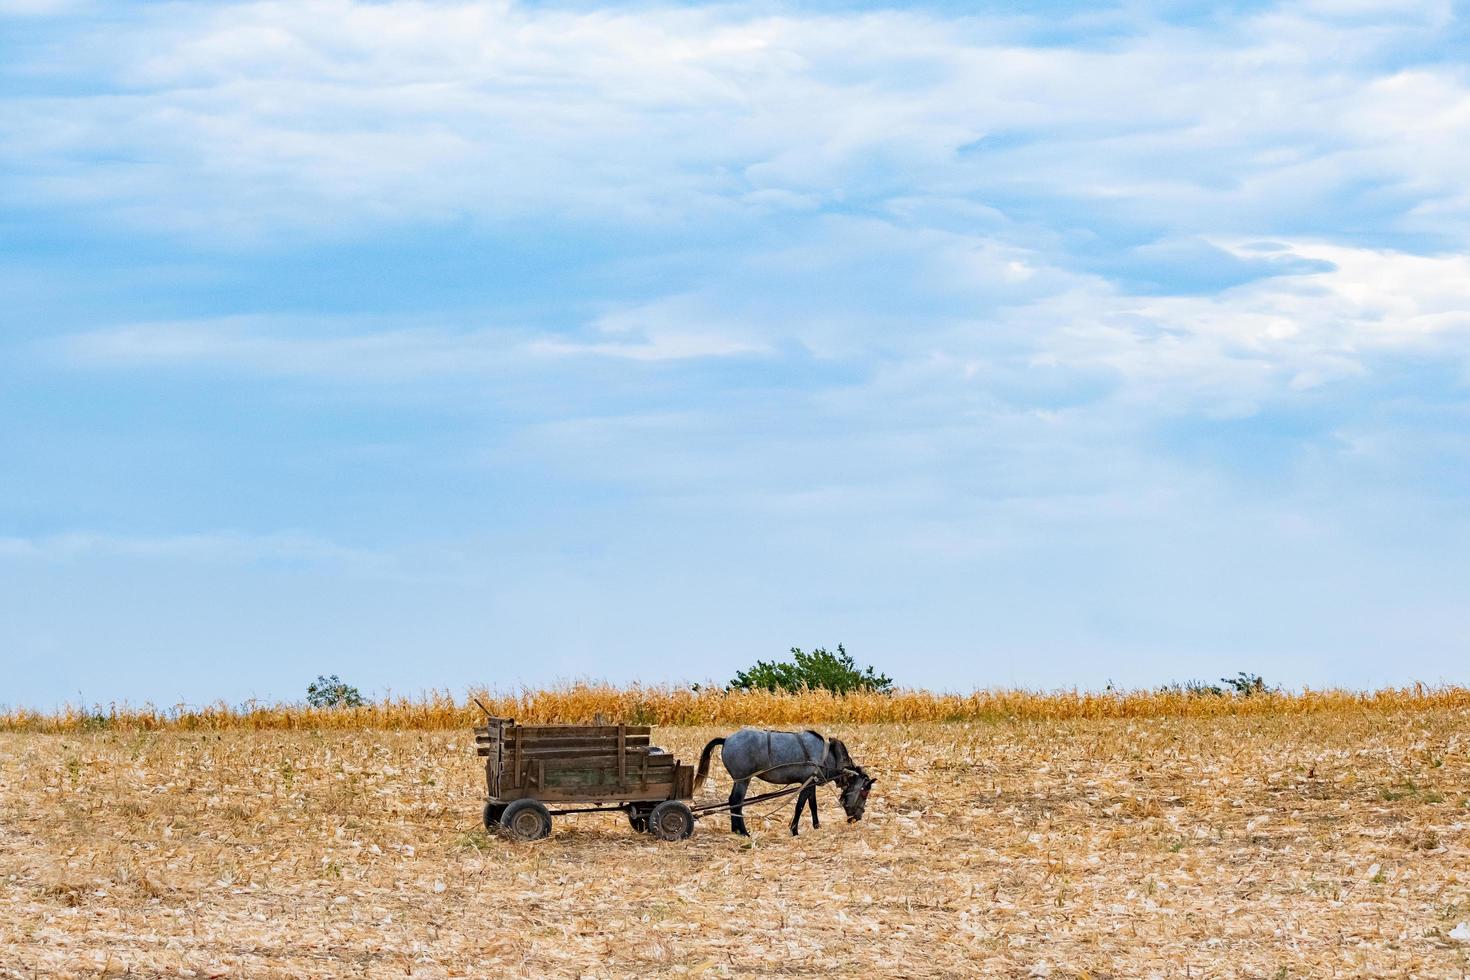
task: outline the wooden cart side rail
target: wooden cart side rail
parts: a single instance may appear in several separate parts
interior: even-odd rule
[[[652,730],[650,726],[587,725],[509,725],[504,728],[510,737],[566,738],[616,736],[621,727],[627,735],[651,736]]]
[[[611,786],[623,786],[655,782],[677,782],[682,779],[681,768],[677,763],[670,765],[640,765],[641,760],[621,760],[612,756],[602,756],[594,759],[560,760],[527,759],[518,770],[507,764],[500,768],[500,778],[503,785],[514,786],[577,782],[592,784],[605,783]],[[620,761],[624,763],[620,771]]]
[[[502,801],[526,797],[559,801],[692,799],[693,793],[693,767],[680,765],[637,773],[630,772],[624,781],[619,782],[615,765],[610,762],[603,767],[583,769],[549,769],[537,762],[527,762],[528,768],[513,779],[510,773],[505,774],[494,797]]]
[[[492,798],[495,802],[504,803],[523,798],[532,798],[543,802],[586,803],[612,803],[659,802],[673,798],[673,783],[652,784],[646,789],[641,788],[621,792],[611,788],[594,792],[578,787],[554,787],[526,790],[512,788],[503,791],[500,796]]]
[[[670,768],[678,763],[672,755],[630,751],[622,754],[614,751],[584,750],[575,752],[556,752],[524,753],[523,759],[569,768],[581,768],[602,765],[611,765],[615,767],[621,762],[625,762],[630,771],[642,768]]]
[[[609,737],[574,739],[548,739],[534,738],[508,739],[507,742],[520,745],[524,751],[531,751],[552,749],[557,750],[571,750],[593,748],[605,748],[610,751],[616,751],[622,748],[648,749],[650,745],[647,736],[640,737],[634,736],[620,740],[615,737]]]
[[[507,737],[504,741],[521,743],[528,748],[544,746],[562,747],[595,746],[599,745],[616,746],[619,741],[616,736],[597,736],[580,738],[562,737],[543,738],[539,737]],[[629,747],[650,746],[649,736],[626,736],[622,742]]]
[[[512,737],[482,730],[476,730],[475,741],[477,754],[484,756],[490,754],[490,748],[498,742],[523,755],[553,753],[559,754],[594,749],[619,750],[619,739],[615,736],[587,737],[576,738],[564,737]],[[648,735],[627,735],[622,741],[622,747],[631,751],[647,751],[651,748]]]
[[[525,754],[569,754],[581,751],[599,751],[616,752],[624,750],[642,752],[648,752],[651,748],[646,738],[639,740],[628,738],[621,745],[615,737],[602,739],[552,740],[510,740],[515,744],[519,744]]]

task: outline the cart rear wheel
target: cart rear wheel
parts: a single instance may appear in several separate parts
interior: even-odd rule
[[[648,817],[648,831],[659,839],[669,841],[688,839],[693,832],[695,820],[693,813],[686,804],[678,800],[667,800],[657,805]]]
[[[508,804],[499,818],[499,824],[503,831],[514,839],[522,841],[531,841],[545,838],[550,834],[552,822],[550,813],[541,802],[531,799],[520,799]]]
[[[489,830],[493,831],[498,829],[501,816],[507,805],[493,802],[487,802],[484,807],[483,812],[483,820],[485,827]]]
[[[649,817],[653,809],[653,805],[643,804],[632,804],[626,812],[630,825],[636,832],[643,833],[649,830]]]

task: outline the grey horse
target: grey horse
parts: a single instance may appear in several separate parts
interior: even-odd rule
[[[732,832],[748,836],[742,806],[751,779],[757,777],[772,784],[789,785],[811,782],[798,794],[790,831],[797,836],[803,805],[810,805],[812,827],[818,827],[816,785],[833,780],[841,788],[841,801],[850,823],[861,819],[874,778],[853,761],[844,743],[836,738],[826,738],[816,731],[787,732],[746,727],[726,737],[713,739],[703,748],[696,773],[695,790],[699,789],[707,779],[714,748],[722,746],[722,762],[735,783],[729,798]]]

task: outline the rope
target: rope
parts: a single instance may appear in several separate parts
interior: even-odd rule
[[[784,802],[773,805],[763,812],[755,814],[755,819],[762,820],[767,820],[780,808],[784,808]],[[794,792],[799,792],[807,788],[817,777],[813,776],[800,786],[795,789]],[[819,781],[816,785],[822,785]],[[742,816],[744,812],[742,808]]]

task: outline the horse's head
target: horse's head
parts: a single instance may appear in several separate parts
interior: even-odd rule
[[[860,820],[864,813],[868,796],[875,779],[853,760],[845,744],[840,739],[832,738],[828,740],[828,754],[830,762],[838,771],[835,780],[840,789],[840,798],[850,823]]]
[[[851,769],[844,771],[837,781],[841,789],[841,802],[846,813],[849,823],[857,822],[863,817],[870,790],[876,780],[861,767],[854,765]]]

